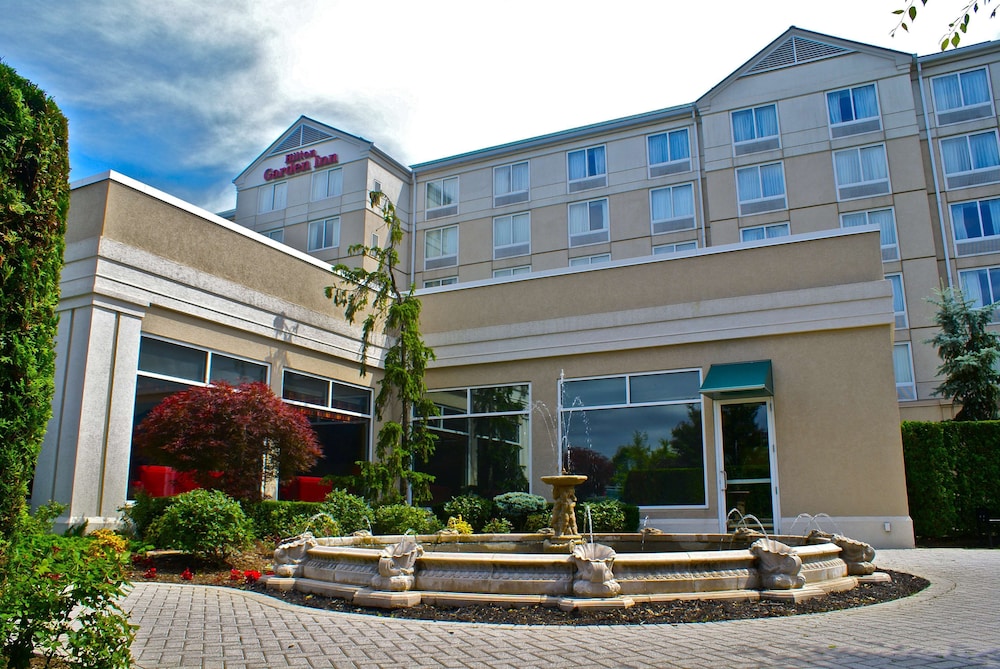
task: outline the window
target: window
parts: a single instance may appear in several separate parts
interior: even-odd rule
[[[272,211],[284,209],[286,207],[287,187],[287,182],[281,182],[262,186],[258,191],[258,213],[266,213]]]
[[[430,219],[457,214],[458,208],[459,181],[458,176],[426,182],[426,205],[425,218]]]
[[[587,189],[607,186],[607,169],[604,145],[580,150],[567,152],[569,192],[576,192]]]
[[[693,241],[689,242],[683,242],[671,244],[666,244],[654,246],[652,250],[654,255],[667,255],[685,251],[693,250],[697,249],[697,242]]]
[[[450,226],[426,231],[425,236],[425,269],[428,270],[457,265],[458,241],[458,226]]]
[[[569,266],[574,267],[591,265],[607,263],[611,261],[611,256],[608,252],[604,254],[597,254],[589,256],[576,257],[569,260]]]
[[[998,148],[996,131],[986,132],[942,139],[940,144],[947,187],[951,189],[1000,182],[1000,152]]]
[[[312,200],[315,201],[323,199],[342,195],[342,168],[333,169],[317,172],[312,175]]]
[[[896,343],[893,348],[893,355],[894,371],[897,393],[897,399],[901,401],[916,400],[917,396],[914,378],[911,352],[909,343]]]
[[[457,284],[458,280],[457,276],[448,277],[437,279],[432,279],[424,281],[423,288],[430,288],[443,286]]]
[[[791,233],[789,223],[781,223],[745,228],[741,229],[741,241],[746,242],[757,241],[787,236]]]
[[[763,106],[731,112],[731,118],[735,153],[738,155],[780,148],[777,112],[775,103]]]
[[[493,277],[496,278],[529,274],[531,270],[530,266],[520,266],[516,267],[494,270],[493,273]]]
[[[674,173],[687,171],[691,169],[691,153],[688,128],[676,130],[649,136],[647,142],[649,173],[650,178]]]
[[[992,100],[986,67],[974,70],[941,76],[932,79],[933,94],[938,124],[943,125],[979,118],[992,116],[993,112]]]
[[[493,219],[493,259],[499,259],[530,254],[530,213],[521,213],[512,215],[497,217]]]
[[[494,168],[494,206],[499,206],[528,201],[529,197],[529,167],[528,161],[517,163]]]
[[[736,177],[740,215],[744,216],[786,208],[785,187],[783,165],[781,162],[769,164],[736,169]]]
[[[653,234],[659,234],[694,228],[696,224],[694,209],[694,191],[693,184],[684,184],[675,186],[650,190],[651,225]]]
[[[287,370],[283,371],[282,398],[291,402],[344,411],[366,416],[370,413],[371,393],[369,389],[349,385],[326,378]]]
[[[850,88],[827,93],[828,116],[831,129],[831,135],[835,138],[880,130],[879,108],[875,84]]]
[[[1000,251],[1000,199],[989,199],[950,205],[950,209],[957,254],[961,256],[996,252]]]
[[[895,317],[895,328],[902,329],[907,327],[906,303],[901,274],[891,274],[884,277],[890,282],[892,289],[893,306]]]
[[[264,233],[268,238],[279,243],[283,243],[283,236],[284,228],[279,228],[277,229],[271,230]]]
[[[310,222],[308,228],[308,243],[307,250],[314,251],[339,246],[340,228],[340,217]]]
[[[841,224],[843,228],[872,225],[878,225],[880,230],[880,240],[883,262],[897,260],[899,256],[894,216],[894,211],[891,207],[886,209],[841,214]]]
[[[440,409],[440,416],[427,419],[427,427],[437,438],[433,455],[421,470],[434,476],[434,497],[430,503],[437,504],[459,494],[473,493],[489,499],[503,492],[528,490],[527,469],[531,410],[530,389],[527,384],[432,390],[425,396]]]
[[[607,198],[585,202],[569,204],[569,245],[573,247],[610,241],[608,207]]]
[[[978,308],[995,304],[1000,298],[1000,267],[989,267],[963,271],[959,271],[959,279],[963,295]],[[996,322],[996,312],[994,312],[990,322]]]
[[[880,144],[871,146],[848,149],[834,152],[834,163],[839,199],[845,200],[886,194],[890,193],[889,178],[886,157],[885,146]]]
[[[701,375],[699,369],[564,381],[562,385],[562,410],[559,417],[568,453],[563,453],[563,466],[570,471],[579,471],[583,462],[608,463],[589,471],[598,472],[588,484],[593,496],[606,496],[642,506],[705,506],[707,501],[700,387]],[[623,426],[629,426],[623,437]]]

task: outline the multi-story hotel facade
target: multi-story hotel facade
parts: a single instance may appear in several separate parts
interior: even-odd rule
[[[75,183],[67,235],[55,411],[35,480],[34,502],[55,498],[70,504],[65,522],[110,523],[137,484],[170,492],[169,476],[131,452],[134,423],[169,391],[218,380],[261,380],[310,414],[328,456],[282,495],[300,495],[322,474],[350,475],[354,461],[370,457],[374,422],[370,402],[382,348],[374,348],[372,375],[358,375],[360,334],[322,294],[336,280],[330,264],[351,261],[350,245],[386,243],[384,223],[367,195],[380,190],[394,202],[405,229],[401,268],[423,301],[422,330],[437,356],[426,381],[444,416],[431,423],[440,440],[431,464],[437,500],[461,492],[546,491],[537,479],[567,460],[591,475],[591,494],[616,496],[639,505],[648,525],[670,531],[719,531],[734,507],[781,531],[805,528],[808,517],[830,518],[826,527],[884,546],[912,546],[899,431],[899,419],[945,419],[955,411],[948,399],[935,396],[938,360],[932,345],[935,288],[951,284],[985,305],[1000,291],[1000,162],[994,92],[1000,79],[1000,46],[990,42],[924,58],[792,28],[695,102],[406,167],[366,140],[302,116],[236,178],[237,209],[217,217],[114,173]]]

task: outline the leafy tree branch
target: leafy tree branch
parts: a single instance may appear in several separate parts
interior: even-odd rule
[[[967,0],[954,20],[949,23],[947,29],[940,39],[940,47],[942,51],[952,47],[956,47],[960,44],[962,35],[966,34],[970,20],[974,14],[978,13],[980,7],[984,8],[992,2],[992,0]],[[915,21],[918,14],[918,7],[925,7],[930,0],[906,0],[902,8],[894,10],[893,14],[899,16],[899,21],[890,33],[893,37],[900,28],[905,31],[909,32],[909,27]],[[995,16],[997,9],[996,6],[990,14],[990,19]]]

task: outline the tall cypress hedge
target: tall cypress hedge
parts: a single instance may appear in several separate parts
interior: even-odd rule
[[[54,385],[54,337],[57,325],[55,310],[59,296],[59,276],[62,265],[65,223],[69,205],[67,121],[51,98],[4,63],[0,62],[0,563],[2,567],[5,543],[26,505],[27,494],[51,410]]]

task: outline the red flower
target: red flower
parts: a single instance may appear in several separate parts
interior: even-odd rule
[[[243,577],[239,569],[233,568],[230,573],[230,580],[239,580]]]
[[[246,583],[251,584],[257,581],[261,577],[261,573],[256,570],[248,570],[243,573],[244,577]]]
[[[155,579],[157,576],[157,571],[155,567],[149,567],[144,574],[144,578],[149,579]]]
[[[181,574],[181,578],[188,581],[193,580],[194,575],[188,567]]]

